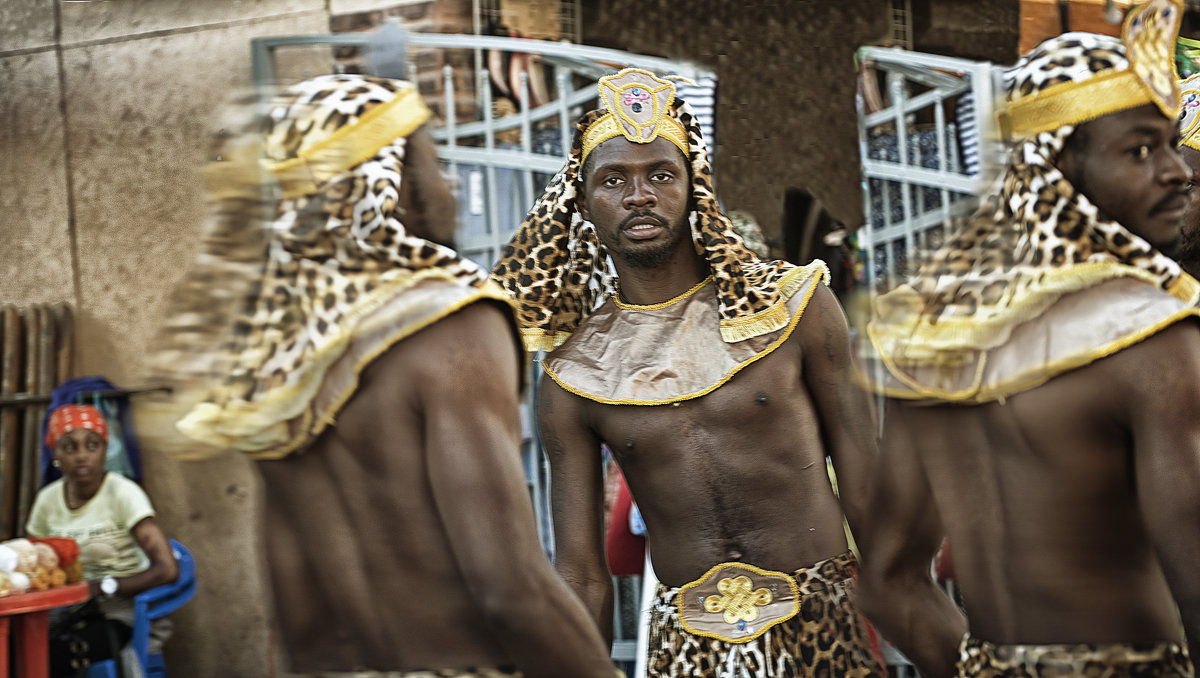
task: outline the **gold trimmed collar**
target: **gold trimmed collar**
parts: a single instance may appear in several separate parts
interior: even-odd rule
[[[264,167],[274,174],[281,187],[284,199],[317,193],[319,186],[338,174],[371,158],[383,147],[398,138],[406,137],[427,121],[431,113],[414,86],[396,92],[395,98],[372,108],[354,123],[338,129],[326,139],[299,153],[298,157],[279,162],[263,161]]]
[[[688,298],[712,281],[712,275],[706,277],[690,289],[679,295],[666,301],[654,304],[646,305],[638,305],[620,301],[620,288],[618,279],[617,293],[612,296],[614,302],[617,307],[624,310],[647,311],[663,309],[673,305]]]

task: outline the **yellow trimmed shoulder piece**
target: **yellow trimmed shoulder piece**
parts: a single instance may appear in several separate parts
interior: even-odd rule
[[[1059,375],[1114,354],[1144,340],[1186,318],[1200,317],[1200,283],[1186,274],[1167,292],[1135,275],[1116,277],[1056,298],[1039,316],[1013,328],[1006,341],[992,348],[955,352],[949,360],[928,351],[915,351],[926,359],[897,361],[897,355],[884,352],[887,341],[879,335],[877,326],[867,328],[876,354],[868,359],[867,373],[872,376],[872,389],[884,395],[899,399],[949,403],[976,404],[1002,400],[1041,385]]]

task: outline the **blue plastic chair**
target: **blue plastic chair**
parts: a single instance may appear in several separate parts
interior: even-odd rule
[[[175,611],[191,600],[196,591],[195,565],[191,552],[182,544],[171,538],[170,543],[179,568],[177,581],[145,591],[134,598],[135,608],[134,624],[130,642],[147,678],[167,678],[166,668],[161,654],[148,654],[150,623]],[[114,660],[106,660],[92,665],[88,672],[88,678],[120,678]]]

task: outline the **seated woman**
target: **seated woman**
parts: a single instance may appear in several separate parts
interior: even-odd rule
[[[119,474],[106,472],[107,423],[97,408],[84,405],[64,405],[51,413],[45,442],[54,452],[53,464],[60,469],[63,477],[45,486],[36,497],[26,529],[30,537],[69,537],[78,541],[84,573],[93,607],[101,612],[85,623],[72,644],[51,638],[50,655],[52,678],[72,675],[82,660],[93,662],[108,659],[131,638],[133,620],[133,595],[177,579],[179,568],[167,539],[155,520],[155,511],[142,488]],[[151,634],[161,640],[157,628]]]

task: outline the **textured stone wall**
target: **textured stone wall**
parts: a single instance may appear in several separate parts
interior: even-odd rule
[[[855,112],[855,50],[862,45],[886,43],[888,32],[888,0],[799,1],[734,3],[717,0],[697,0],[684,4],[657,0],[596,0],[584,3],[584,39],[586,43],[693,61],[713,69],[719,76],[717,174],[718,192],[727,209],[745,209],[755,216],[772,242],[781,247],[785,191],[799,188],[815,196],[835,218],[854,228],[863,220]],[[976,59],[1015,60],[1018,0],[981,3],[962,0],[913,0],[914,34],[918,49]]]
[[[914,30],[914,49],[918,51],[1007,64],[1014,62],[1019,55],[1018,49],[1020,6],[1019,0],[997,0],[989,2],[975,2],[960,0],[913,0]]]

